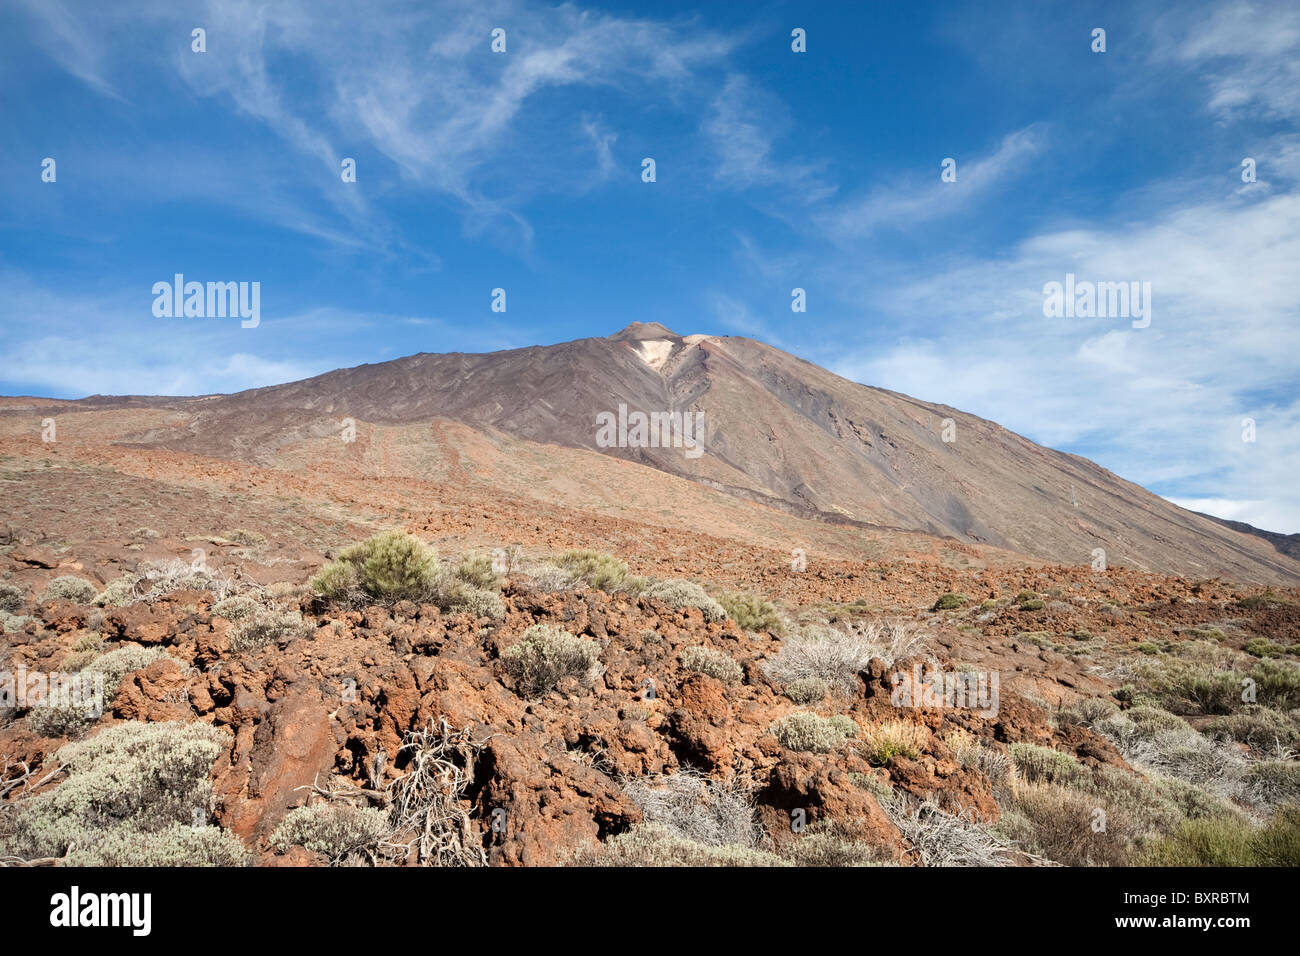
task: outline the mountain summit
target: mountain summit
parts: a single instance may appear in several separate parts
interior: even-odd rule
[[[1288,581],[1300,578],[1300,563],[1260,539],[1183,509],[1079,456],[1053,451],[970,413],[853,382],[759,341],[737,336],[678,335],[658,323],[634,323],[610,336],[482,354],[423,354],[341,370],[288,384],[198,400],[159,400],[193,416],[186,426],[136,436],[146,444],[268,464],[293,443],[334,430],[343,417],[384,426],[451,420],[483,432],[626,459],[792,515],[833,523],[923,532],[1071,565],[1111,564],[1198,577],[1223,575],[1242,580]],[[638,413],[653,425],[690,415],[702,455],[685,455],[681,443],[645,441],[636,431]],[[628,424],[617,442],[598,441],[598,421],[620,414]]]

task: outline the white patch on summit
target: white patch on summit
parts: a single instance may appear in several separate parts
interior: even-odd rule
[[[671,340],[657,339],[643,340],[636,343],[637,354],[646,364],[657,371],[661,369],[669,357],[674,344]]]

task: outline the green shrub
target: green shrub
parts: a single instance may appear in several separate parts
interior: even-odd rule
[[[746,593],[730,593],[719,596],[718,601],[728,616],[736,622],[739,627],[746,631],[779,633],[782,628],[781,620],[774,605],[758,596]]]
[[[1282,709],[1287,709],[1300,706],[1300,666],[1294,662],[1270,659],[1264,659],[1259,661],[1248,676],[1254,679],[1258,703]],[[1242,703],[1239,692],[1237,700],[1238,706]]]
[[[351,603],[360,597],[359,581],[357,568],[353,563],[340,560],[336,560],[325,564],[310,581],[308,586],[312,591],[328,601],[340,603]]]
[[[1072,755],[1046,747],[1022,742],[1010,744],[1009,750],[1017,771],[1021,778],[1027,782],[1058,783],[1066,784],[1078,780],[1085,770]]]
[[[768,728],[783,747],[795,751],[821,753],[828,753],[843,744],[845,739],[844,728],[816,714],[805,711],[796,711],[778,720]]]
[[[651,579],[645,576],[628,574],[624,579],[617,589],[620,593],[626,593],[635,597],[640,596],[645,593],[653,583]]]
[[[0,611],[15,612],[22,608],[26,599],[26,593],[22,587],[6,582],[0,582]]]
[[[1242,649],[1247,653],[1257,657],[1280,657],[1290,653],[1291,649],[1284,645],[1278,644],[1266,638],[1259,637],[1249,640]]]
[[[1290,805],[1278,809],[1271,820],[1253,835],[1252,846],[1256,858],[1261,866],[1278,867],[1300,867],[1300,806]]]
[[[1034,591],[1027,589],[1023,589],[1018,592],[1014,600],[1019,603],[1038,599],[1039,595]]]
[[[427,598],[435,586],[440,571],[436,551],[424,542],[404,531],[390,529],[342,551],[336,561],[326,566],[311,582],[313,590],[330,600],[346,600],[352,597],[353,589],[358,589],[368,598],[387,603],[408,600],[418,601]]]
[[[971,600],[965,595],[950,592],[946,592],[938,598],[931,609],[936,611],[957,609]]]
[[[851,718],[846,715],[840,714],[833,714],[828,719],[831,725],[847,738],[856,738],[860,732],[860,728]]]
[[[313,631],[311,623],[305,620],[300,612],[275,608],[260,608],[250,616],[244,618],[234,624],[228,633],[231,648],[235,651],[249,651],[275,644],[281,645],[308,635]]]
[[[743,676],[743,670],[737,662],[724,652],[706,647],[698,646],[684,649],[680,655],[681,664],[685,669],[699,673],[727,682],[738,682]]]
[[[529,698],[539,697],[554,689],[560,679],[571,676],[588,685],[592,684],[599,672],[600,645],[595,641],[578,637],[554,625],[538,624],[528,628],[517,643],[506,649],[501,656],[507,674],[513,678],[520,693]]]
[[[1257,828],[1247,821],[1230,819],[1205,819],[1184,821],[1174,834],[1152,843],[1143,855],[1141,863],[1146,866],[1209,866],[1232,867],[1269,866],[1300,867],[1300,808],[1284,807],[1263,827]]]
[[[931,736],[928,729],[918,724],[902,720],[890,720],[866,728],[863,732],[865,751],[868,759],[877,764],[886,765],[899,756],[911,759],[918,759]]]
[[[25,859],[62,856],[71,842],[89,850],[108,832],[123,828],[123,836],[163,831],[173,824],[192,824],[197,813],[205,816],[211,810],[212,793],[209,775],[212,764],[230,739],[229,734],[202,723],[161,722],[157,723],[124,722],[107,728],[87,740],[64,745],[53,758],[65,768],[67,778],[51,790],[22,800],[14,817],[15,828],[7,852]]]
[[[1283,749],[1295,749],[1300,742],[1300,723],[1283,712],[1274,708],[1257,705],[1245,707],[1237,713],[1214,718],[1206,726],[1206,733],[1225,736],[1248,745],[1257,750]]]
[[[454,572],[455,577],[466,584],[478,589],[489,590],[497,588],[500,580],[494,568],[493,558],[489,555],[481,554],[463,556]]]
[[[282,853],[295,844],[325,856],[334,864],[341,863],[354,854],[374,853],[390,831],[389,815],[380,809],[327,802],[291,810],[272,834],[270,843]]]
[[[1100,698],[1083,698],[1058,711],[1056,717],[1059,723],[1069,725],[1073,724],[1091,726],[1095,723],[1118,712],[1118,707],[1112,700]]]
[[[1040,599],[1031,599],[1019,603],[1019,609],[1026,611],[1032,611],[1041,610],[1045,607],[1045,603]]]
[[[562,554],[557,560],[558,565],[575,577],[583,580],[591,587],[608,591],[615,590],[624,580],[629,572],[625,562],[613,556],[592,550],[571,550]]]
[[[817,703],[824,699],[829,689],[827,682],[817,677],[798,678],[785,687],[784,693],[792,702],[802,705]]]
[[[645,597],[666,603],[675,608],[693,607],[699,609],[707,622],[721,621],[727,617],[727,612],[717,601],[713,600],[700,585],[679,578],[654,583],[645,591]]]
[[[1223,670],[1209,664],[1178,659],[1162,659],[1145,662],[1139,669],[1139,675],[1148,694],[1164,708],[1178,713],[1197,714],[1228,714],[1241,704],[1241,675],[1232,670]]]
[[[105,643],[101,634],[97,633],[87,633],[79,637],[61,663],[61,669],[66,672],[75,672],[81,670],[105,652]]]
[[[41,596],[41,604],[54,600],[66,600],[78,604],[87,604],[94,600],[99,590],[92,582],[70,575],[58,576],[50,582]]]

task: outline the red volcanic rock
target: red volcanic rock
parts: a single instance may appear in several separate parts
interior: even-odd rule
[[[540,733],[518,738],[494,737],[487,743],[476,768],[484,783],[476,802],[480,816],[489,823],[489,862],[511,865],[552,865],[563,861],[566,854],[641,821],[641,811],[606,775],[568,756],[557,756],[544,751]]]
[[[766,785],[758,796],[760,820],[776,842],[799,838],[791,829],[793,811],[803,810],[801,819],[808,827],[820,823],[833,824],[852,838],[877,848],[888,859],[903,860],[907,849],[900,835],[890,822],[871,793],[854,782],[847,771],[826,764],[816,755],[788,753],[772,770]]]

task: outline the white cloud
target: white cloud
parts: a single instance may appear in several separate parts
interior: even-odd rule
[[[739,189],[776,185],[781,191],[796,191],[801,202],[814,203],[833,193],[835,187],[820,180],[820,165],[778,160],[774,154],[774,142],[791,129],[792,123],[785,106],[775,97],[759,88],[751,79],[741,74],[731,74],[712,101],[703,128],[718,159],[715,177],[721,184]]]
[[[1208,93],[1207,108],[1226,121],[1248,113],[1271,119],[1293,119],[1300,115],[1300,9],[1293,3],[1266,4],[1246,2],[1214,4],[1200,11],[1172,10],[1157,22],[1156,58],[1185,64],[1202,72]]]
[[[882,228],[895,228],[927,222],[968,210],[977,201],[996,188],[1008,185],[1016,177],[1028,171],[1028,161],[1045,147],[1045,135],[1041,129],[1031,126],[1006,135],[992,153],[973,159],[956,155],[956,182],[941,182],[941,160],[950,157],[934,156],[930,176],[919,181],[883,184],[864,195],[849,199],[817,217],[819,226],[840,240],[860,239]]]
[[[831,359],[833,368],[845,376],[971,411],[1054,447],[1073,446],[1128,479],[1180,496],[1268,502],[1255,508],[1275,522],[1270,531],[1300,525],[1300,402],[1294,398],[1296,357],[1300,350],[1300,196],[1276,195],[1251,204],[1228,200],[1183,206],[1149,222],[1049,233],[1028,239],[1001,259],[957,264],[945,271],[897,283],[871,303],[912,331],[912,339]],[[1153,316],[1150,328],[1135,330],[1127,319],[1047,319],[1042,314],[1042,284],[1062,280],[1067,270],[1086,280],[1152,282]],[[1257,420],[1256,442],[1242,442],[1242,418]]]

